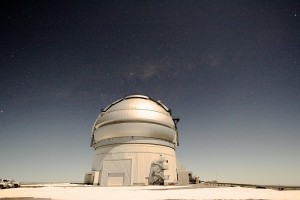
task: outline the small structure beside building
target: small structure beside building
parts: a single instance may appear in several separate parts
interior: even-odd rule
[[[200,182],[200,178],[196,176],[195,175],[194,177],[192,172],[187,170],[182,164],[177,161],[177,171],[178,185],[184,185],[195,184],[199,184]]]

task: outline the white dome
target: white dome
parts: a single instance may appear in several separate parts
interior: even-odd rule
[[[86,174],[85,179],[85,183],[89,183],[98,184],[102,186],[129,185],[169,184],[173,185],[177,183],[176,160],[175,150],[178,143],[178,137],[176,125],[179,119],[173,119],[170,110],[160,102],[143,95],[129,95],[112,103],[102,110],[100,114],[95,121],[92,132],[91,145],[94,149],[94,155],[91,173]]]
[[[155,101],[147,96],[141,95],[130,95],[114,102],[102,110],[95,122],[92,133],[92,145],[94,145],[101,141],[115,138],[130,137],[138,137],[164,140],[176,144],[176,136],[177,130],[169,109],[159,101]]]

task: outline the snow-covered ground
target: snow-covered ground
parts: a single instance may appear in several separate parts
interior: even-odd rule
[[[44,198],[56,200],[97,200],[101,199],[118,200],[125,199],[162,200],[189,199],[214,199],[218,200],[223,199],[253,199],[257,200],[260,199],[284,200],[282,199],[291,200],[300,200],[300,191],[280,191],[268,189],[257,189],[237,187],[211,188],[197,188],[173,186],[151,186],[129,187],[98,187],[77,185],[61,184],[56,185],[42,185],[45,187],[39,187],[33,188],[29,187],[0,190],[0,199],[9,198],[23,197]]]

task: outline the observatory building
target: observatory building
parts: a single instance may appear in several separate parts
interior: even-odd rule
[[[180,120],[172,118],[171,110],[159,101],[143,95],[129,95],[112,103],[102,110],[100,114],[97,118],[92,129],[91,142],[94,152],[92,167],[92,171],[85,174],[84,183],[105,186],[155,185],[157,184],[162,185],[177,184],[177,178],[175,148],[178,144],[178,133],[176,123]]]

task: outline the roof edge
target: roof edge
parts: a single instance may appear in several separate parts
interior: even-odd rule
[[[130,99],[133,98],[139,98],[153,101],[154,102],[163,108],[163,109],[171,114],[171,110],[160,101],[161,100],[156,100],[146,95],[138,94],[129,94],[131,95],[127,95],[122,98],[117,100],[113,102],[103,109],[100,111],[103,113],[105,112],[114,105],[124,100]]]

